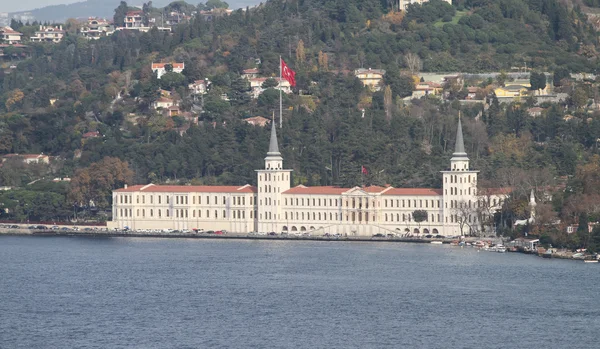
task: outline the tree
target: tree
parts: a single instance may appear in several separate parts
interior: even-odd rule
[[[544,73],[542,72],[537,72],[533,71],[530,75],[530,80],[531,90],[541,90],[545,89],[546,85],[546,77]]]
[[[305,54],[304,42],[301,38],[298,42],[296,50],[296,60],[300,66],[302,66],[306,59]]]
[[[125,1],[121,1],[119,6],[115,9],[115,13],[113,17],[113,21],[115,26],[122,27],[125,25],[125,19],[126,15],[129,10],[127,3]]]
[[[422,62],[419,56],[411,52],[407,53],[404,58],[407,67],[412,75],[415,75],[419,73],[422,68]]]
[[[566,68],[561,66],[561,67],[556,68],[553,75],[553,82],[554,86],[561,86],[562,84],[562,80],[564,79],[568,79],[570,76],[570,71]]]
[[[273,78],[268,78],[270,79],[265,80],[261,86],[264,89],[273,88],[279,86],[278,81]]]
[[[229,7],[228,3],[220,0],[208,0],[205,5],[205,7],[207,10],[218,9],[226,9]]]
[[[419,227],[419,232],[420,230],[420,224],[428,219],[428,215],[427,211],[423,210],[416,210],[412,212],[412,217],[415,222],[417,222],[417,223]]]
[[[384,95],[384,106],[386,115],[386,119],[389,123],[391,121],[393,104],[392,93],[391,89],[389,85],[388,84],[385,88]]]
[[[456,202],[456,206],[452,209],[455,219],[456,223],[458,223],[461,231],[461,236],[464,236],[464,227],[467,226],[469,227],[470,234],[478,232],[477,223],[477,216],[476,205],[474,205],[469,201],[459,201],[461,202]]]
[[[129,168],[128,163],[117,158],[110,157],[106,157],[98,162],[92,163],[89,167],[77,170],[71,182],[71,187],[68,196],[70,202],[75,205],[86,207],[92,203],[101,208],[106,208],[111,204],[112,190],[119,188],[128,183],[132,184],[134,172]]]
[[[167,90],[171,90],[180,86],[183,86],[185,82],[185,76],[179,73],[169,72],[161,76],[160,83],[161,88]]]

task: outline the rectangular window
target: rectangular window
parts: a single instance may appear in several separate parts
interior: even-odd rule
[[[226,218],[226,212],[227,211],[223,210],[223,218]]]
[[[226,203],[226,198],[227,197],[223,196],[223,205],[227,204]]]
[[[179,203],[179,196],[175,196],[176,200],[176,203],[174,203],[178,205]]]
[[[192,197],[193,200],[191,201],[193,201],[192,204],[195,205],[195,196]]]
[[[169,200],[169,196],[166,196],[166,204],[169,204],[170,198]]]
[[[170,215],[170,211],[168,208],[166,211],[166,217],[169,217]]]

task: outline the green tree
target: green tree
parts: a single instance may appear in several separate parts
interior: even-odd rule
[[[533,71],[530,75],[530,80],[531,90],[537,90],[541,89],[541,90],[545,89],[546,85],[546,77],[544,73],[542,72],[537,72]]]
[[[129,10],[129,8],[126,2],[125,1],[121,1],[119,6],[115,9],[113,19],[114,25],[120,27],[124,27],[125,25],[125,19],[126,15]]]

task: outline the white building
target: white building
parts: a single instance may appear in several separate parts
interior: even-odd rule
[[[407,9],[408,5],[413,4],[417,4],[421,5],[424,3],[428,2],[430,0],[398,0],[398,6],[399,10],[404,11]],[[452,4],[452,0],[441,0],[451,4]]]
[[[9,26],[4,26],[6,27],[0,28],[0,39],[1,37],[0,43],[8,44],[9,45],[20,44],[21,42],[21,38],[23,34],[14,30]]]
[[[248,79],[250,83],[251,90],[251,94],[253,98],[257,98],[265,89],[262,87],[263,83],[272,78],[278,84],[272,88],[280,90],[284,93],[288,94],[292,93],[290,82],[285,79],[277,77],[273,78],[261,77],[257,77]]]
[[[95,18],[90,17],[80,30],[80,34],[84,37],[88,39],[97,39],[110,35],[114,34],[114,27],[108,20]]]
[[[424,188],[398,188],[377,186],[344,188],[330,186],[308,187],[301,185],[290,188],[292,170],[283,168],[283,159],[279,151],[275,124],[272,125],[271,138],[264,169],[257,170],[257,187],[246,185],[237,187],[223,186],[166,186],[150,184],[127,187],[113,191],[113,221],[108,223],[108,228],[155,229],[185,229],[226,230],[234,232],[260,231],[265,232],[311,232],[315,234],[334,233],[361,236],[390,233],[419,235],[424,234],[454,236],[481,230],[480,217],[490,213],[478,210],[483,201],[493,198],[494,206],[505,198],[505,194],[495,194],[488,192],[486,197],[477,195],[477,183],[478,171],[472,170],[464,146],[461,124],[459,119],[455,151],[450,161],[450,168],[442,172],[443,184],[442,189]],[[413,214],[417,210],[425,211],[425,220],[416,223]]]
[[[35,42],[46,42],[57,43],[61,41],[65,34],[65,32],[62,27],[62,25],[56,26],[46,26],[40,25],[40,30],[35,32],[35,36],[30,37],[30,41]]]
[[[165,70],[165,65],[170,64],[172,67],[172,72],[178,73],[182,73],[185,67],[184,63],[183,62],[181,63],[152,63],[151,66],[152,71],[157,74],[157,78],[160,79],[163,75],[167,73],[166,68]]]

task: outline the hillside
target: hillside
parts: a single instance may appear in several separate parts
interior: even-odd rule
[[[119,4],[121,0],[88,0],[66,5],[53,5],[25,11],[10,13],[10,15],[21,14],[25,12],[31,13],[38,21],[49,22],[63,22],[69,18],[85,18],[89,17],[110,18],[114,15],[114,10]],[[230,8],[234,9],[257,5],[260,2],[256,0],[234,0],[229,2]],[[153,6],[160,7],[168,5],[171,1],[167,0],[152,0]],[[142,2],[138,3],[132,3],[133,6],[137,5],[141,6]]]
[[[600,168],[597,141],[600,137],[600,116],[594,109],[598,87],[595,81],[575,82],[569,73],[597,71],[597,34],[577,7],[569,8],[554,0],[459,1],[452,6],[438,0],[397,13],[379,0],[319,0],[289,1],[273,0],[248,11],[240,11],[208,21],[200,15],[176,27],[172,33],[123,31],[96,41],[87,41],[70,33],[59,45],[31,45],[31,59],[10,63],[17,67],[1,71],[0,153],[46,153],[58,158],[45,176],[67,176],[91,178],[104,157],[121,159],[132,172],[132,182],[231,184],[255,183],[254,169],[260,168],[268,145],[268,130],[243,122],[247,117],[268,116],[278,109],[278,93],[268,79],[256,99],[247,80],[239,76],[245,68],[257,68],[262,77],[277,76],[279,55],[296,71],[297,86],[284,99],[284,122],[280,143],[286,166],[294,169],[293,184],[350,185],[438,186],[452,149],[458,112],[463,113],[468,153],[488,185],[518,188],[498,223],[508,227],[514,219],[527,216],[527,195],[531,187],[570,186],[572,194],[559,193],[551,212],[570,222],[579,216],[581,196],[596,195],[594,168]],[[528,111],[538,103],[528,93],[511,103],[500,103],[493,92],[510,84],[506,73],[513,67],[548,73],[554,78],[535,82],[569,96],[558,104],[540,103],[536,113]],[[440,86],[444,97],[404,100],[414,92],[420,72],[501,72],[493,77]],[[43,170],[14,165],[0,167],[0,185],[20,186],[45,174]],[[351,72],[358,68],[385,69],[380,91],[369,91]],[[184,62],[182,74],[170,72],[159,80],[151,71],[151,62]],[[180,103],[177,115],[168,115],[152,106],[166,95]],[[208,93],[194,96],[187,84],[204,79],[211,81]],[[463,103],[469,86],[482,96],[479,103]],[[72,184],[67,202],[75,205],[82,184]],[[368,166],[371,175],[362,181],[358,168]],[[102,196],[93,201],[109,204],[111,198]]]

